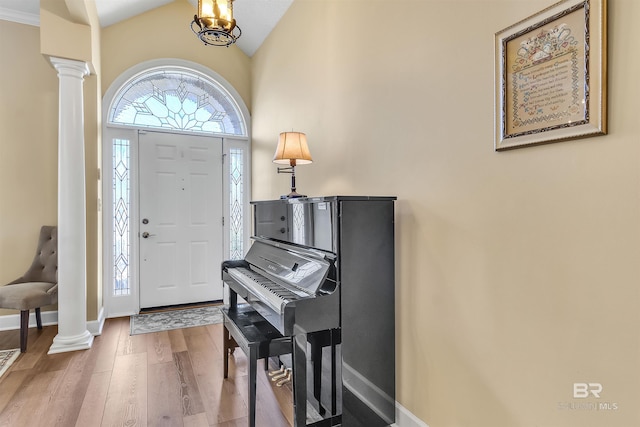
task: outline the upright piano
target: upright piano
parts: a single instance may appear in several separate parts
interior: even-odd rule
[[[284,337],[290,337],[293,375],[294,422],[296,427],[307,426],[383,427],[395,423],[395,380],[394,205],[395,197],[332,196],[261,201],[253,201],[253,242],[244,259],[225,261],[222,266],[223,281],[229,288],[229,303],[232,310],[237,306],[239,296]]]

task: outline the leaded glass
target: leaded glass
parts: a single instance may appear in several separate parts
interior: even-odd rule
[[[109,123],[142,127],[246,136],[244,121],[236,103],[224,88],[216,83],[194,72],[170,70],[155,70],[138,76],[125,85],[114,98],[109,117]]]
[[[231,149],[230,152],[230,238],[230,259],[243,259],[244,255],[243,246],[243,157],[243,149]]]
[[[113,232],[114,243],[113,250],[114,281],[113,296],[130,295],[129,265],[130,261],[129,223],[130,201],[130,146],[128,140],[120,139],[113,139],[113,219],[114,223]]]

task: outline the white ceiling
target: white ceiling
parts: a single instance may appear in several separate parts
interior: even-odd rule
[[[294,0],[234,0],[234,16],[243,33],[236,43],[248,56],[252,56],[272,30]],[[106,27],[150,10],[170,3],[175,0],[92,0],[95,1],[101,27]],[[39,16],[40,0],[0,0],[0,19],[15,21],[31,25],[39,25]],[[192,20],[192,15],[179,18],[184,19],[186,28]],[[194,7],[194,14],[197,7],[197,0],[188,0]]]

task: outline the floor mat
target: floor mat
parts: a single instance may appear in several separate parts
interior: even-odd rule
[[[220,311],[221,306],[208,306],[202,307],[141,314],[131,316],[131,335],[164,331],[205,325],[222,323],[222,315]]]

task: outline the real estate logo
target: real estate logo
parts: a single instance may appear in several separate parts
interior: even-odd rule
[[[573,399],[580,398],[587,398],[591,395],[596,398],[600,398],[600,394],[603,388],[600,383],[573,383]]]
[[[565,402],[558,402],[557,406],[558,410],[581,411],[617,411],[619,407],[618,403],[602,400],[602,398],[604,388],[602,384],[597,382],[579,382],[573,384],[572,396],[574,400]]]

